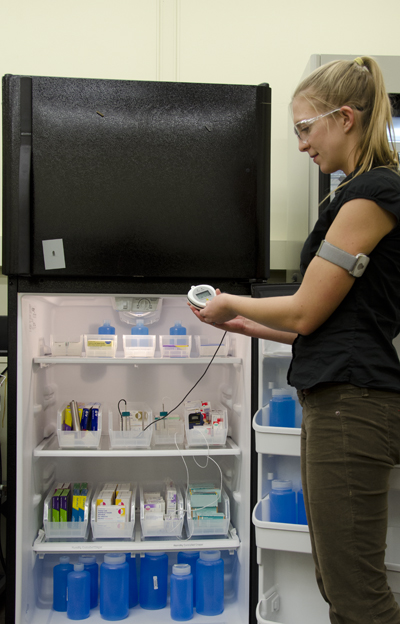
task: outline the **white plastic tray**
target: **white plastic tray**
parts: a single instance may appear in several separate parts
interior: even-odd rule
[[[96,513],[97,499],[104,485],[103,483],[97,487],[92,500],[91,507],[91,524],[93,540],[102,539],[134,540],[135,514],[136,498],[137,484],[131,484],[132,498],[128,517],[125,522],[98,522],[96,519]]]
[[[255,526],[256,540],[256,545],[261,548],[294,552],[311,553],[311,546],[308,526],[300,524],[290,524],[274,522],[269,521],[270,514],[269,507],[269,497],[267,496],[256,504],[252,516],[252,521]]]
[[[224,489],[221,490],[221,501],[218,505],[218,511],[224,513],[225,517],[224,519],[213,520],[211,519],[194,520],[191,516],[191,512],[192,508],[191,504],[190,495],[187,495],[186,502],[187,533],[189,538],[193,536],[206,536],[210,537],[217,536],[224,536],[228,533],[230,521],[230,501]]]
[[[186,358],[190,357],[191,348],[192,344],[192,335],[160,335],[160,349],[162,358]]]
[[[118,335],[98,334],[89,335],[85,334],[84,338],[86,357],[96,357],[115,358],[117,349],[118,339]]]
[[[155,424],[151,426],[144,431],[122,431],[115,429],[114,416],[111,410],[109,413],[109,426],[110,448],[150,448]],[[147,413],[147,417],[144,421],[144,428],[153,421],[153,414],[151,408],[144,403],[130,403],[128,402],[124,410],[131,411],[139,411]]]
[[[96,449],[100,446],[102,427],[102,413],[105,407],[101,406],[99,410],[98,421],[98,427],[97,431],[63,431],[62,429],[63,413],[68,404],[65,404],[62,408],[57,411],[57,435],[60,448],[67,448],[76,449],[91,448]]]
[[[152,538],[161,537],[165,539],[169,538],[173,539],[181,536],[182,534],[184,522],[184,502],[180,487],[176,486],[177,494],[177,498],[176,517],[171,520],[163,520],[162,527],[158,525],[154,525],[151,521],[149,514],[145,516],[144,505],[144,491],[162,490],[162,484],[158,483],[146,485],[140,486],[140,518],[142,534],[142,538]]]
[[[52,356],[81,356],[82,352],[83,342],[83,335],[71,337],[60,336],[56,336],[50,335],[50,344]]]
[[[43,522],[46,541],[83,541],[88,539],[89,529],[89,520],[90,502],[93,490],[92,486],[88,483],[88,491],[85,503],[84,518],[84,522],[54,522],[50,520],[52,508],[52,499],[55,489],[55,483],[53,483],[44,501]]]
[[[189,447],[197,447],[216,446],[225,445],[227,436],[228,426],[228,418],[227,409],[218,406],[215,411],[223,411],[223,424],[219,425],[217,428],[206,425],[195,427],[189,430],[189,414],[193,412],[193,409],[185,408],[185,429],[187,445]]]
[[[156,343],[156,335],[123,335],[123,342],[124,354],[126,358],[154,358]]]
[[[266,454],[296,456],[300,456],[300,438],[301,428],[277,427],[269,427],[269,406],[265,406],[256,412],[253,418],[252,426],[255,431],[256,443],[256,452]]]
[[[215,353],[221,341],[221,337],[212,338],[208,336],[200,335],[195,335],[195,341],[196,347],[200,357],[212,357]],[[227,334],[218,350],[216,357],[224,357],[228,355],[230,342],[228,334]]]

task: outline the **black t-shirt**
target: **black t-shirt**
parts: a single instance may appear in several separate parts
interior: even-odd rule
[[[349,176],[350,182],[337,193],[335,197],[322,213],[313,230],[306,241],[301,254],[301,268],[303,275],[341,207],[347,202],[357,198],[372,200],[381,207],[396,216],[397,223],[393,230],[382,239],[370,254],[370,261],[363,275],[355,280],[352,288],[330,318],[310,335],[297,337],[293,345],[293,357],[288,374],[288,382],[298,389],[309,388],[324,382],[351,383],[355,386],[400,391],[400,362],[392,341],[400,331],[400,176],[387,168],[377,168],[356,177]]]

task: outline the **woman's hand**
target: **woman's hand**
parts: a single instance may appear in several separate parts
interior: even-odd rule
[[[212,325],[222,330],[237,333],[244,333],[246,319],[241,316],[237,316],[229,309],[229,301],[230,295],[222,294],[220,290],[216,289],[217,296],[207,303],[204,309],[199,310],[192,305],[188,304],[193,312],[201,322]]]

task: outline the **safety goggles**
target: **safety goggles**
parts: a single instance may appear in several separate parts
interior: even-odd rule
[[[311,126],[318,120],[322,118],[340,111],[340,108],[338,108],[333,110],[319,115],[313,118],[297,122],[294,126],[294,132],[298,139],[304,143],[307,143],[309,135],[311,130]]]

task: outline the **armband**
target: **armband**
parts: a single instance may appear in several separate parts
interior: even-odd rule
[[[325,240],[323,240],[315,256],[318,256],[345,269],[354,277],[360,277],[364,272],[370,260],[370,258],[364,254],[360,253],[355,256],[344,251],[336,247]]]

